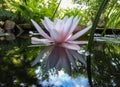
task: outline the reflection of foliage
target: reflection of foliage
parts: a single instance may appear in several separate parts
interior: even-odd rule
[[[20,83],[25,83],[23,84],[28,85],[37,84],[37,80],[35,72],[35,68],[32,68],[30,64],[33,57],[37,56],[35,54],[39,51],[37,49],[33,49],[26,47],[28,46],[30,42],[26,40],[22,40],[21,39],[11,42],[0,42],[0,87],[2,83],[3,84],[8,87],[8,86],[11,87],[16,87],[20,86]]]
[[[109,43],[105,43],[101,42],[103,43],[97,43],[94,49],[94,53],[93,66],[92,64],[93,68],[93,75],[94,83],[95,87],[102,87],[100,86],[107,87],[119,87],[120,85],[120,78],[119,80],[120,76],[120,46],[119,44]]]

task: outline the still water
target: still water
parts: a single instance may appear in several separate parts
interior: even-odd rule
[[[27,47],[32,44],[31,43],[29,38],[25,39],[17,38],[19,39],[17,39],[13,41],[0,41],[0,87],[41,87],[40,84],[40,79],[38,79],[39,72],[37,75],[36,70],[37,70],[39,65],[41,65],[41,63],[38,64],[32,67],[31,68],[31,63],[35,58],[40,49],[42,49],[45,47],[39,47],[35,48]],[[116,38],[109,39],[109,40],[98,38],[97,39],[94,43],[93,54],[91,61],[92,61],[92,75],[93,83],[94,87],[120,87],[120,43],[116,43],[115,41],[119,42],[119,40],[116,40]],[[77,70],[73,69],[72,74],[72,76],[76,78],[79,77],[83,77],[87,78],[86,69],[81,67]],[[46,73],[44,74],[42,74],[42,78],[40,78],[44,80],[46,79],[50,76],[43,70],[42,72]],[[60,86],[63,87],[65,86]],[[70,76],[69,78],[71,78]]]

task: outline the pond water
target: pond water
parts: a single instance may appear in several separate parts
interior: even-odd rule
[[[35,58],[40,49],[42,49],[45,47],[34,47],[36,48],[27,47],[32,44],[31,43],[29,38],[23,39],[24,38],[19,38],[13,41],[0,41],[0,87],[32,87],[32,85],[34,85],[33,87],[42,87],[39,85],[39,81],[37,77],[38,76],[35,71],[41,63],[38,64],[32,67],[31,68],[31,63]],[[98,41],[102,38],[98,38],[100,39],[94,42],[94,44],[93,55],[91,61],[92,59],[92,75],[93,83],[94,87],[120,87],[120,43],[115,43],[112,38],[111,41],[107,40],[109,41],[103,40],[105,41]],[[78,68],[80,69],[72,72],[74,77],[78,77],[82,76],[83,77],[87,77],[86,70],[85,68]],[[42,79],[45,79],[49,77],[47,76],[49,75],[45,74]],[[114,42],[111,42],[112,41]]]

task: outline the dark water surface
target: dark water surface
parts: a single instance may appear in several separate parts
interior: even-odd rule
[[[31,45],[30,39],[17,39],[13,41],[0,41],[0,87],[31,87],[33,84],[39,87],[41,86],[38,86],[38,78],[37,80],[35,71],[38,65],[31,67],[31,63],[35,58],[37,54],[40,49],[44,49],[42,47],[36,48],[31,48],[27,46]],[[92,61],[92,74],[94,87],[120,87],[120,44],[112,42],[99,42],[95,41],[94,45]],[[21,86],[24,84],[26,86]],[[78,72],[77,73],[73,73],[75,74],[79,73]],[[47,75],[46,77],[43,78],[47,78]]]

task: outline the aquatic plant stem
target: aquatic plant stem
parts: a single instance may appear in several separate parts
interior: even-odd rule
[[[93,21],[93,25],[91,30],[89,39],[88,44],[88,48],[87,49],[89,53],[89,55],[87,57],[87,71],[89,83],[90,87],[93,87],[92,81],[91,70],[91,56],[93,45],[94,36],[95,30],[99,21],[100,15],[101,17],[102,12],[105,8],[107,4],[109,1],[110,0],[103,0],[101,4],[95,17],[95,20]]]
[[[53,15],[51,19],[53,20],[58,9],[60,5],[62,0],[60,0],[57,7],[56,8]]]

